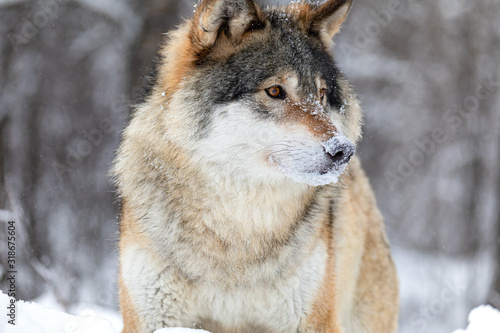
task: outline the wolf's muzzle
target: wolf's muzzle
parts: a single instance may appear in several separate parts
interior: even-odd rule
[[[324,166],[322,171],[321,169],[321,174],[325,174],[329,172],[334,169],[338,170],[348,163],[356,151],[356,147],[349,139],[344,136],[335,136],[323,144],[323,148],[328,159],[328,163]]]

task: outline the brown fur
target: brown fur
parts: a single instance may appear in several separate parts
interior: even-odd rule
[[[333,124],[329,120],[324,114],[304,113],[304,105],[302,104],[294,103],[288,100],[286,101],[285,114],[285,118],[287,122],[294,124],[300,124],[306,127],[310,133],[323,139],[327,140],[337,134],[337,130]],[[314,109],[314,106],[305,106],[309,109]]]
[[[189,37],[185,34],[181,33],[185,27],[182,28],[173,33],[171,37],[177,41],[175,44],[171,44],[171,48],[168,53],[166,51],[160,55],[165,59],[164,64],[161,69],[165,76],[161,76],[169,79],[167,80],[162,80],[158,83],[161,89],[168,97],[172,96],[179,87],[182,80],[194,68],[194,64],[197,59],[197,50]],[[171,54],[175,54],[176,56],[172,58]]]
[[[337,317],[335,301],[335,256],[332,245],[333,243],[332,223],[331,216],[328,216],[324,222],[321,241],[323,241],[328,247],[328,255],[327,272],[323,280],[312,309],[312,312],[306,321],[302,331],[325,332],[337,333],[341,332]]]
[[[124,328],[123,333],[127,333],[140,332],[142,329],[141,320],[134,306],[133,301],[130,296],[128,290],[125,286],[121,277],[119,279],[120,301],[120,306],[122,315],[124,322]]]
[[[332,45],[331,40],[333,36],[339,32],[340,28],[346,17],[352,4],[352,0],[340,0],[338,1],[327,1],[320,5],[317,5],[309,3],[299,3],[287,7],[289,15],[295,16],[304,31],[319,36],[328,50]]]
[[[124,200],[122,203],[122,214],[120,240],[120,249],[124,249],[132,244],[138,243],[142,246],[148,246],[148,242],[139,229],[138,231],[137,219]],[[144,329],[141,323],[141,319],[134,306],[133,301],[130,296],[128,290],[124,284],[121,271],[120,272],[119,280],[120,300],[120,306],[124,322],[124,333],[138,332]]]

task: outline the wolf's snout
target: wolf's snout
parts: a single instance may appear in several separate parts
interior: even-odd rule
[[[324,149],[328,158],[330,162],[330,168],[334,168],[337,169],[348,163],[353,155],[355,154],[356,150],[355,146],[350,140],[343,136],[338,136],[331,139],[324,144]]]

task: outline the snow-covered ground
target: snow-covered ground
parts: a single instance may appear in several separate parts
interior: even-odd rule
[[[469,316],[469,327],[465,330],[458,330],[454,333],[496,333],[500,332],[500,311],[495,309],[490,306],[480,306],[472,311]]]
[[[401,308],[400,333],[450,333],[459,328],[467,327],[467,318],[470,310],[484,301],[490,286],[494,263],[488,253],[467,259],[459,259],[423,253],[393,244],[392,251],[399,275],[401,299]],[[48,295],[34,300],[35,304],[22,302],[17,303],[17,326],[9,326],[4,330],[8,318],[4,315],[0,316],[0,333],[35,333],[44,332],[83,333],[87,332],[98,333],[116,333],[121,331],[123,325],[118,312],[98,305],[91,301],[73,306],[68,310],[60,306],[54,297]],[[496,310],[486,307],[479,307],[470,314],[469,319],[471,323],[466,331],[460,330],[455,333],[500,333],[500,316]],[[0,308],[6,309],[9,301],[6,295],[0,293]],[[161,330],[162,333],[173,332],[190,332],[186,329],[176,330]],[[90,295],[86,299],[96,299]]]
[[[487,253],[466,259],[460,259],[437,255],[432,253],[428,254],[393,244],[392,251],[398,271],[400,283],[401,307],[400,333],[450,333],[459,328],[467,328],[467,319],[471,309],[483,303],[490,287],[495,262]],[[3,330],[7,319],[6,315],[0,315],[0,333],[10,333],[27,332],[31,333],[46,332],[83,333],[88,332],[97,333],[120,332],[123,325],[118,311],[96,305],[95,298],[90,293],[87,298],[90,303],[82,303],[66,309],[59,305],[55,298],[49,295],[34,300],[35,304],[18,302],[18,326]],[[499,314],[490,308],[480,308],[470,314],[471,324],[467,333],[500,333]],[[7,309],[8,297],[0,294],[0,309]],[[488,327],[496,327],[496,331],[488,331],[480,326],[485,321]],[[65,314],[67,311],[73,315]]]
[[[98,313],[93,310],[85,312],[81,315],[71,315],[33,303],[23,302],[19,301],[16,305],[16,326],[7,323],[8,316],[1,316],[0,323],[0,332],[5,333],[44,333],[48,332],[55,333],[117,333],[121,331],[121,324],[117,322],[116,315],[111,315],[108,313]],[[472,311],[469,316],[469,325],[467,330],[458,330],[453,333],[496,333],[500,332],[500,312],[489,306],[480,306]],[[202,333],[207,331],[182,328],[166,328],[155,331],[155,333]],[[10,303],[10,298],[6,295],[0,292],[0,308],[7,309]]]
[[[176,327],[174,328],[162,328],[161,330],[157,330],[155,333],[197,333],[204,333],[202,332],[211,333],[203,330],[195,330],[188,328],[182,328]]]
[[[0,333],[107,333],[116,333],[121,332],[122,324],[118,314],[102,309],[96,312],[96,308],[87,309],[79,308],[80,315],[72,315],[34,303],[24,302],[20,301],[16,303],[15,320],[15,325],[8,324],[9,317],[4,315],[0,316]],[[166,328],[155,331],[155,333],[202,333],[207,331],[182,328]],[[0,291],[0,309],[7,309],[10,304],[10,298]],[[50,302],[46,298],[43,302]]]
[[[15,311],[11,312],[8,308],[10,305],[10,298],[4,294],[0,294],[0,309],[6,309],[13,317],[2,315],[0,321],[0,332],[11,333],[46,333],[44,332],[63,333],[117,333],[117,328],[112,325],[111,321],[106,319],[95,312],[90,312],[86,315],[78,316],[74,316],[52,309],[50,309],[34,303],[17,302]],[[14,320],[15,325],[8,324],[9,320]]]

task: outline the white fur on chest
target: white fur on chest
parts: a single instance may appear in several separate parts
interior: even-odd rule
[[[205,322],[215,323],[230,330],[237,327],[243,333],[247,328],[261,328],[266,331],[279,332],[292,332],[297,331],[301,320],[310,312],[319,287],[323,280],[327,258],[327,250],[321,242],[302,263],[294,275],[286,279],[281,278],[277,274],[276,279],[250,286],[224,288],[217,284],[209,281],[186,281],[178,277],[168,265],[161,265],[144,251],[137,247],[130,248],[122,254],[122,271],[125,283],[140,315],[147,321],[146,325],[151,329],[174,326],[198,327]]]

